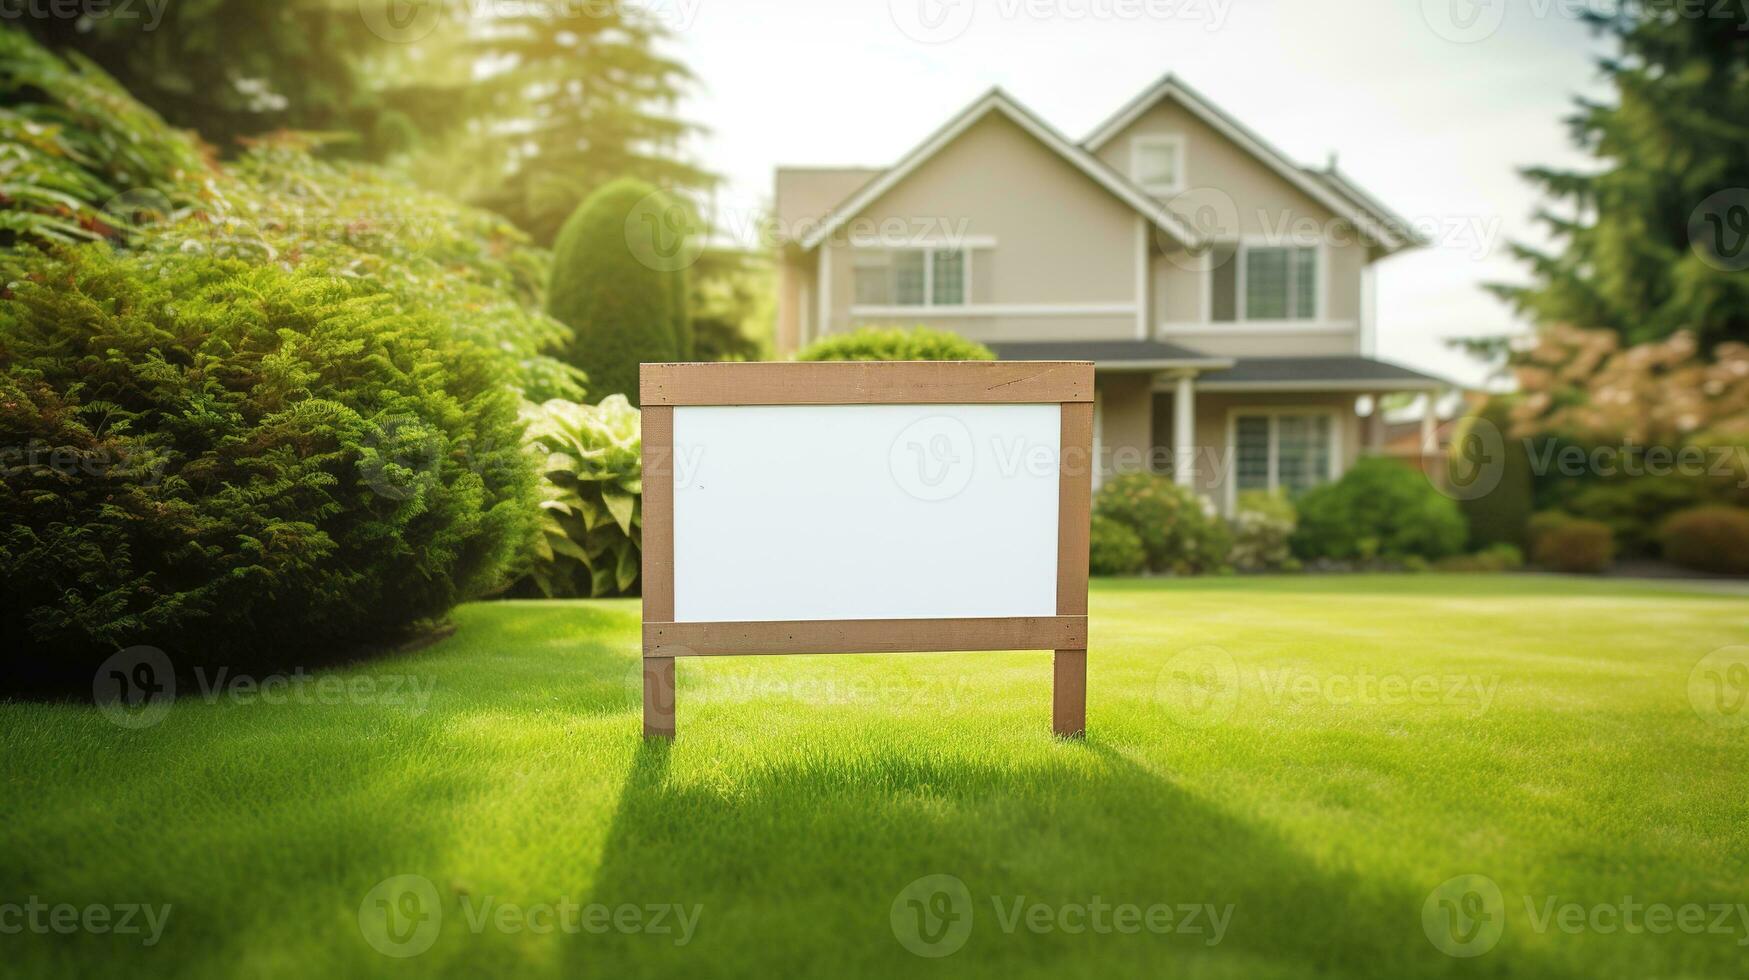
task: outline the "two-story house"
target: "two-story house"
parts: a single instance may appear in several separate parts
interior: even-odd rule
[[[1374,358],[1373,266],[1397,252],[1424,244],[1408,224],[1333,169],[1300,167],[1170,74],[1126,105],[1079,144],[1072,142],[1000,89],[978,99],[892,166],[882,169],[778,169],[774,215],[782,242],[777,346],[785,355],[823,336],[867,325],[930,325],[988,344],[1002,359],[1094,361],[1096,368],[1095,442],[1103,473],[1148,467],[1169,473],[1227,509],[1240,489],[1299,489],[1337,476],[1365,449],[1379,449],[1384,437],[1380,397],[1399,392],[1433,393],[1449,383]]]

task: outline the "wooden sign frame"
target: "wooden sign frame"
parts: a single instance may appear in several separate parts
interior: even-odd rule
[[[671,739],[675,733],[675,659],[692,656],[1026,650],[1054,651],[1053,730],[1058,736],[1079,737],[1085,732],[1088,555],[1090,524],[1094,375],[1092,362],[753,362],[745,363],[648,363],[641,366],[643,488],[642,545],[644,736]],[[994,618],[831,620],[743,622],[674,622],[673,409],[680,406],[873,405],[1059,404],[1062,410],[1059,453],[1056,615]]]

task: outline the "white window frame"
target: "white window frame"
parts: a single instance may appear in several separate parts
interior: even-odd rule
[[[1237,263],[1236,272],[1235,323],[1301,324],[1327,322],[1327,292],[1325,280],[1329,269],[1329,254],[1328,243],[1281,242],[1249,238],[1240,240],[1232,260]],[[1254,250],[1271,250],[1275,249],[1310,249],[1314,252],[1313,301],[1314,308],[1310,317],[1292,317],[1285,319],[1251,319],[1247,307],[1247,284],[1248,253]],[[1214,273],[1212,268],[1206,278],[1211,296],[1211,304],[1208,315],[1212,317],[1212,286]],[[1290,260],[1289,300],[1294,296],[1293,264]]]
[[[1146,192],[1157,197],[1171,196],[1182,192],[1186,189],[1187,181],[1185,171],[1186,158],[1185,147],[1185,138],[1181,135],[1153,134],[1135,136],[1130,145],[1130,169],[1136,184]],[[1174,180],[1171,184],[1143,183],[1141,163],[1144,149],[1155,149],[1165,148],[1172,153],[1174,160]]]
[[[875,248],[860,248],[859,251],[878,251],[890,253],[907,252],[921,253],[923,258],[923,302],[919,304],[902,304],[897,302],[897,291],[893,290],[888,304],[877,307],[856,307],[863,308],[917,310],[956,310],[970,306],[973,293],[973,266],[972,257],[973,247],[969,245],[945,245],[896,246]],[[937,305],[934,296],[934,256],[936,252],[958,252],[962,257],[963,271],[962,278],[963,286],[961,302]],[[853,269],[857,266],[852,260]]]
[[[1268,417],[1268,491],[1274,492],[1280,489],[1279,468],[1279,417],[1284,416],[1324,416],[1330,419],[1330,451],[1327,480],[1332,482],[1340,478],[1343,471],[1344,450],[1341,425],[1341,412],[1332,406],[1302,405],[1233,406],[1228,412],[1226,423],[1226,445],[1229,464],[1225,491],[1226,513],[1235,512],[1238,492],[1238,465],[1237,422],[1240,417],[1257,416]]]

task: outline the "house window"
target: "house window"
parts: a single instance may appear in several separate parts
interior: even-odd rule
[[[1243,284],[1237,291],[1242,301],[1239,305],[1239,318],[1246,320],[1310,320],[1317,316],[1318,248],[1304,246],[1241,247],[1239,271]]]
[[[853,263],[855,304],[863,306],[897,306],[920,307],[965,305],[967,295],[967,258],[965,250],[946,248],[917,248],[913,249],[856,249]]]
[[[1281,412],[1240,414],[1234,418],[1235,487],[1237,491],[1256,490],[1285,490],[1291,496],[1328,480],[1332,472],[1335,454],[1333,416],[1323,413]]]
[[[1174,136],[1137,137],[1132,144],[1132,175],[1136,183],[1148,192],[1157,196],[1166,196],[1179,193],[1184,189],[1184,146],[1182,138]]]

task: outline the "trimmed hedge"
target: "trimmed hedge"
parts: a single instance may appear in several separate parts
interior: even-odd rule
[[[946,331],[920,326],[911,328],[893,327],[864,327],[848,333],[828,336],[814,342],[797,354],[796,359],[802,361],[910,361],[995,360],[995,355],[988,347]]]
[[[624,394],[633,405],[638,404],[640,363],[684,360],[691,356],[691,334],[687,315],[688,273],[681,261],[666,262],[648,249],[634,247],[641,219],[659,220],[676,205],[650,184],[629,178],[608,182],[584,200],[561,229],[556,240],[548,298],[548,313],[571,328],[575,335],[562,356],[589,376],[590,399],[598,401],[612,394]]]
[[[326,655],[394,635],[416,620],[441,615],[457,602],[505,584],[514,563],[532,546],[537,517],[534,474],[522,450],[511,359],[457,335],[445,317],[403,303],[391,293],[313,261],[295,270],[228,259],[146,253],[117,255],[95,244],[28,260],[29,273],[0,306],[0,445],[8,446],[0,488],[0,598],[6,609],[0,647],[24,670],[84,669],[121,646],[161,646],[178,662],[252,664]]]
[[[1340,480],[1308,489],[1296,501],[1300,522],[1293,538],[1293,551],[1303,559],[1360,560],[1417,558],[1433,561],[1461,552],[1469,533],[1455,502],[1438,491],[1423,474],[1399,462],[1378,456],[1360,459]]]
[[[1749,574],[1749,511],[1725,506],[1711,506],[1692,509],[1671,516],[1659,530],[1664,558],[1685,567],[1716,573],[1738,575]]]

